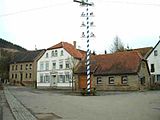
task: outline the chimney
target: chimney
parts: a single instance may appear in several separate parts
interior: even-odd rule
[[[73,44],[76,49],[76,41],[73,41]]]
[[[35,51],[37,51],[37,48],[35,44]]]

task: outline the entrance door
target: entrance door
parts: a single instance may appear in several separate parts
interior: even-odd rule
[[[22,72],[21,74],[20,72],[20,82],[22,85],[23,76]]]
[[[52,79],[51,86],[57,86],[57,81],[56,77],[57,79],[56,75],[52,75],[51,74],[52,78],[51,81]]]
[[[86,75],[82,75],[80,76],[79,77],[79,88],[82,89],[87,87],[87,82]]]

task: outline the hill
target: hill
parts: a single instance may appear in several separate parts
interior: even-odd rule
[[[20,46],[7,41],[1,38],[0,39],[0,48],[3,49],[4,49],[8,51],[12,50],[13,51],[28,51],[24,48],[23,48]]]

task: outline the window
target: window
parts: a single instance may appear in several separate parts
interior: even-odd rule
[[[32,74],[30,72],[29,74],[29,78],[32,78]]]
[[[55,57],[59,56],[58,55],[58,51],[56,49],[55,51]]]
[[[12,70],[14,70],[14,65],[12,65]]]
[[[30,63],[29,68],[32,69],[32,64],[31,65]]]
[[[48,53],[46,53],[46,58],[48,58]]]
[[[102,84],[102,78],[101,77],[97,77],[97,84]]]
[[[50,82],[50,76],[49,75],[45,75],[45,81],[43,82],[48,83]]]
[[[40,70],[44,70],[44,66],[43,62],[40,62]]]
[[[20,68],[21,71],[23,69],[23,65],[21,65]]]
[[[43,76],[43,74],[40,74],[40,83],[49,83],[50,81],[50,76],[47,74]]]
[[[145,85],[145,77],[143,77],[140,79],[141,85]]]
[[[71,76],[68,71],[67,73],[66,71],[65,75],[65,79],[66,77],[65,82],[68,83],[71,78]]]
[[[160,81],[160,75],[157,75],[157,82]]]
[[[49,63],[48,60],[45,64],[45,70],[49,70]]]
[[[17,78],[17,74],[15,74],[15,78]]]
[[[58,82],[61,83],[65,83],[65,75],[59,75],[58,78],[59,76]]]
[[[28,78],[28,74],[26,72],[26,78]]]
[[[14,74],[12,74],[12,78],[14,78]]]
[[[26,64],[26,70],[28,70],[28,64]]]
[[[17,70],[17,66],[18,67],[16,64],[15,70]]]
[[[53,57],[57,57],[58,56],[58,52],[59,51],[56,50],[52,51],[51,56]],[[61,52],[61,54],[62,54],[62,53]]]
[[[55,55],[54,51],[52,51],[51,56],[54,57]]]
[[[59,55],[63,56],[63,50],[61,50],[61,54]]]
[[[122,76],[121,80],[121,84],[127,84],[128,82],[128,77],[126,76]]]
[[[60,60],[59,63],[59,69],[63,69],[63,60]]]
[[[109,84],[114,84],[114,77],[109,77]]]
[[[56,69],[56,61],[53,61],[52,64],[52,69]]]
[[[154,52],[154,56],[157,56],[158,55],[158,51],[156,49]]]
[[[66,67],[66,69],[69,69],[70,65],[69,66],[69,61],[65,61]]]
[[[151,64],[151,72],[155,72],[154,64]]]
[[[43,83],[43,74],[40,74],[40,83]]]

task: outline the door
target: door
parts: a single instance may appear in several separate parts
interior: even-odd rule
[[[87,79],[86,75],[80,75],[79,78],[79,88],[82,89],[87,87]]]
[[[51,80],[51,86],[57,86],[57,79],[56,75],[51,75],[52,79]]]
[[[22,72],[21,74],[20,72],[20,82],[22,85],[23,76]]]

